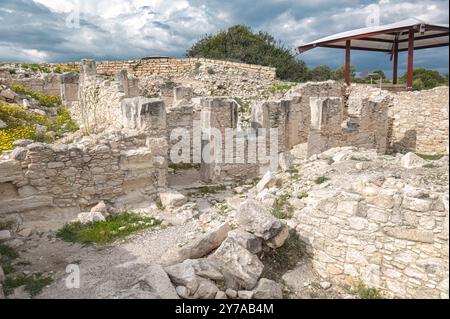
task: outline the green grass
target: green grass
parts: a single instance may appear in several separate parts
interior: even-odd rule
[[[294,212],[294,208],[289,204],[289,200],[290,196],[288,194],[284,194],[279,197],[276,201],[273,208],[272,209],[272,215],[279,219],[287,219],[292,218]]]
[[[331,179],[325,176],[321,176],[317,178],[314,181],[315,183],[319,185],[324,183],[330,180]]]
[[[269,90],[272,94],[281,93],[285,93],[298,84],[299,83],[282,82],[280,83],[273,83]]]
[[[441,154],[429,155],[431,154],[423,154],[417,153],[415,154],[423,159],[432,161],[436,161],[441,159],[445,156]]]
[[[84,244],[104,244],[111,243],[120,238],[124,238],[131,234],[141,231],[145,229],[155,228],[161,225],[161,221],[153,217],[146,217],[134,213],[126,212],[125,213],[115,216],[107,218],[106,221],[92,223],[84,225],[79,222],[70,223],[65,225],[62,229],[57,232],[57,237],[65,241],[72,242],[78,242]]]
[[[28,89],[20,85],[14,84],[11,87],[16,93],[23,94],[31,97],[35,99],[39,102],[39,104],[45,107],[53,107],[60,106],[62,102],[61,103],[61,98],[57,96],[51,96],[42,94]]]
[[[0,264],[6,275],[10,274],[14,272],[14,267],[12,266],[12,262],[19,257],[18,253],[12,248],[3,244],[0,244]]]
[[[6,276],[4,283],[4,290],[6,295],[13,293],[14,289],[19,287],[24,286],[25,291],[29,293],[32,298],[37,295],[41,292],[43,288],[51,284],[54,280],[50,277],[44,276],[40,273],[35,273],[28,276],[18,275],[10,275]]]
[[[379,289],[367,287],[363,282],[359,282],[353,287],[352,287],[350,291],[361,299],[383,299],[383,295],[381,291]]]

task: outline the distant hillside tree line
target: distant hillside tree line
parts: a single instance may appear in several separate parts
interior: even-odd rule
[[[254,33],[249,27],[242,25],[236,25],[214,35],[206,35],[192,46],[186,53],[186,57],[200,57],[214,59],[224,60],[275,67],[277,71],[277,77],[282,80],[295,82],[318,81],[334,80],[343,81],[345,73],[343,67],[333,70],[327,66],[320,66],[313,68],[308,68],[304,61],[297,59],[292,51],[284,46],[271,35],[265,32]],[[448,85],[448,76],[444,77],[438,72],[421,68],[414,70],[414,89],[427,89],[442,85]],[[351,76],[353,82],[364,83],[370,83],[370,78],[356,78],[356,69],[353,65],[351,68]],[[382,70],[375,70],[370,73],[377,73],[382,77],[384,82],[389,82]],[[406,83],[406,74],[399,79],[399,83]]]

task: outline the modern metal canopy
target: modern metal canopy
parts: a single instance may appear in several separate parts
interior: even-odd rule
[[[346,49],[345,82],[350,85],[350,50],[359,50],[388,53],[393,63],[393,83],[397,85],[398,77],[398,52],[408,51],[408,67],[407,88],[412,88],[413,80],[412,76],[413,72],[413,58],[414,50],[425,49],[445,46],[449,45],[449,24],[432,24],[413,18],[395,23],[381,26],[377,26],[358,29],[340,33],[323,38],[298,47],[299,54],[317,47]]]

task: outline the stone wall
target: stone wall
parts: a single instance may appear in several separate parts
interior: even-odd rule
[[[56,96],[61,96],[61,86],[60,88],[61,80],[60,81],[61,75],[48,75],[42,78],[17,78],[9,76],[0,80],[5,84],[10,86],[14,84],[20,85],[28,89],[45,95]]]
[[[375,176],[365,180],[361,180],[351,185],[342,185],[341,189],[323,189],[310,192],[306,207],[297,213],[295,217],[298,223],[297,231],[309,245],[309,252],[312,256],[314,268],[323,278],[332,282],[354,286],[360,281],[371,287],[377,287],[390,297],[409,298],[448,298],[449,275],[448,262],[449,252],[448,213],[448,194],[419,189],[394,177],[382,179]]]
[[[158,191],[158,187],[166,187],[167,157],[168,152],[165,109],[162,101],[139,97],[124,99],[121,105],[122,113],[121,121],[123,129],[119,132],[84,137],[72,144],[51,144],[33,143],[5,153],[0,158],[0,217],[10,214],[20,214],[24,221],[60,220],[67,221],[76,214],[104,200],[120,208],[138,204],[145,201],[151,201]]]
[[[98,62],[97,66],[99,74],[112,75],[123,69],[127,69],[128,73],[138,78],[160,74],[179,73],[190,72],[200,67],[201,63],[205,67],[215,67],[219,66],[227,70],[233,71],[234,70],[245,71],[263,78],[272,79],[276,78],[276,72],[275,68],[239,63],[225,61],[200,58],[188,58],[184,59],[166,58],[155,58],[153,59],[147,59],[131,61],[110,61]]]
[[[441,87],[430,90],[411,92],[400,92],[393,95],[392,106],[389,111],[392,119],[392,129],[391,146],[394,151],[401,152],[413,151],[426,154],[449,154],[449,87]]]

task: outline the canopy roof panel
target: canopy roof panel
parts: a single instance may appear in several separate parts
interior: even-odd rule
[[[298,47],[300,54],[316,47],[346,48],[346,41],[351,39],[351,50],[357,50],[376,51],[381,52],[392,53],[394,45],[397,41],[399,51],[404,51],[408,50],[408,34],[410,29],[414,30],[414,49],[422,49],[449,45],[449,24],[432,24],[413,18],[394,23],[380,26],[362,28],[340,33],[323,38]]]

